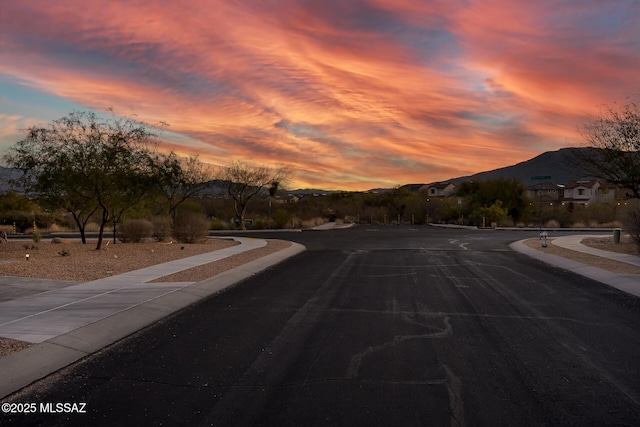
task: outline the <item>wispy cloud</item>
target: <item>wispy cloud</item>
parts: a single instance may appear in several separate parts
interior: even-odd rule
[[[305,0],[154,2],[142,0],[81,2],[29,0],[3,3],[0,20],[0,78],[12,92],[0,99],[0,113],[3,117],[2,145],[18,137],[12,124],[20,89],[40,93],[44,103],[55,97],[89,108],[104,110],[112,106],[121,115],[133,112],[149,122],[165,121],[171,124],[166,145],[185,154],[198,152],[201,158],[219,165],[237,158],[269,164],[289,164],[295,169],[298,186],[355,189],[439,180],[507,165],[575,142],[577,125],[602,104],[638,93],[640,84],[640,9],[634,0],[591,0],[522,2],[502,0],[429,1],[399,0],[310,1]],[[34,101],[33,120],[52,119],[69,113],[59,108],[55,117],[45,117]]]

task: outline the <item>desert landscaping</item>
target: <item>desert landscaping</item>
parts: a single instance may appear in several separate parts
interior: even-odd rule
[[[146,267],[237,245],[237,241],[221,238],[208,238],[203,243],[187,244],[163,242],[124,243],[110,244],[100,251],[95,250],[95,242],[89,241],[84,245],[78,240],[47,240],[35,243],[31,240],[13,240],[0,244],[0,276],[11,276],[84,282],[98,279]],[[278,240],[267,240],[266,246],[193,268],[158,279],[156,282],[169,281],[181,281],[190,282],[202,280],[290,246],[290,242]],[[0,358],[29,347],[29,343],[0,337]]]
[[[0,276],[13,276],[86,282],[178,259],[196,255],[237,245],[236,241],[223,238],[209,238],[200,243],[186,244],[171,242],[154,242],[106,244],[102,250],[95,250],[95,242],[90,240],[84,245],[78,240],[68,240],[62,239],[46,240],[36,243],[30,240],[11,240],[7,243],[0,244]],[[289,242],[269,240],[266,246],[203,266],[194,268],[181,272],[179,280],[172,276],[171,281],[198,281],[255,258],[263,256],[289,246]]]
[[[552,244],[552,238],[546,248],[541,248],[541,243],[539,239],[528,239],[525,243],[529,246],[551,254],[556,255],[599,268],[618,274],[640,274],[640,268],[632,265],[605,258],[570,250],[556,246]],[[583,239],[581,243],[584,245],[602,250],[640,256],[637,246],[628,236],[624,236],[619,244],[614,244],[612,237],[590,238]]]

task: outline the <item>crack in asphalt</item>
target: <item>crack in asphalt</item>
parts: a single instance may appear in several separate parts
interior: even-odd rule
[[[444,320],[445,327],[435,332],[413,335],[397,335],[390,341],[374,346],[369,347],[363,351],[353,356],[347,374],[347,378],[353,379],[357,378],[363,359],[371,354],[380,351],[382,351],[406,341],[420,339],[446,338],[453,334],[453,329],[449,317],[445,317]]]

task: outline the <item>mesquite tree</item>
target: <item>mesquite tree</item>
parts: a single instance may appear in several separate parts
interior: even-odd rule
[[[54,121],[47,126],[32,126],[26,130],[26,138],[15,144],[3,158],[8,164],[23,171],[22,183],[28,191],[44,200],[53,208],[62,208],[71,213],[85,242],[85,227],[89,218],[96,218],[99,225],[99,235],[96,249],[101,249],[105,228],[110,224],[115,224],[121,220],[124,214],[143,200],[145,196],[157,190],[158,172],[156,149],[157,144],[155,128],[138,121],[113,117],[106,120],[91,112],[73,112],[67,116]]]
[[[246,229],[245,222],[245,217],[248,203],[253,198],[262,193],[268,192],[272,196],[278,188],[286,184],[290,176],[290,170],[286,167],[279,167],[274,169],[264,166],[259,166],[244,162],[237,161],[229,165],[221,167],[217,178],[223,182],[228,194],[234,202],[235,214],[236,221],[242,230]]]

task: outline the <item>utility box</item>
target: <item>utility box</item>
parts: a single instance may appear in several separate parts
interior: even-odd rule
[[[621,229],[619,228],[615,228],[613,234],[613,240],[614,244],[619,244],[621,240]]]

